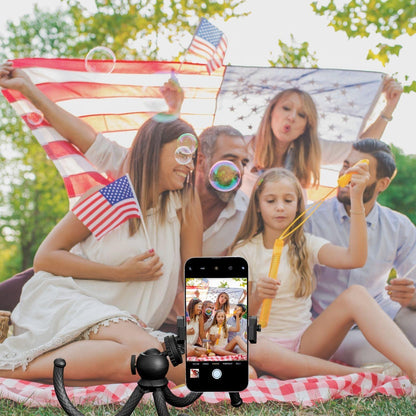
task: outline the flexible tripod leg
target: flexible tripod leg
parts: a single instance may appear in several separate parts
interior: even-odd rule
[[[169,416],[170,414],[167,408],[166,401],[163,393],[161,388],[156,388],[153,392],[154,401],[158,416]]]
[[[192,392],[188,394],[184,397],[179,397],[172,393],[172,392],[167,386],[163,386],[165,387],[162,387],[163,394],[166,400],[169,404],[174,406],[177,407],[185,407],[191,404],[196,400],[202,395],[202,393],[198,393]]]
[[[241,398],[239,393],[237,392],[229,392],[229,394],[231,401],[231,405],[234,407],[238,407],[242,405],[243,401]]]
[[[66,392],[64,385],[64,379],[63,374],[66,363],[64,359],[55,359],[54,361],[53,380],[54,388],[59,402],[64,411],[70,416],[85,416],[77,410],[69,399]],[[141,399],[145,392],[138,384],[135,389],[121,410],[114,416],[130,416],[133,412],[137,405]]]

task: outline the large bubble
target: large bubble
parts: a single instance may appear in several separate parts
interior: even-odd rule
[[[42,124],[44,117],[43,113],[40,110],[36,109],[35,110],[31,112],[26,115],[26,119],[29,125],[36,127]]]
[[[226,160],[222,160],[215,163],[211,168],[209,174],[209,181],[213,188],[219,191],[224,192],[228,192],[232,191],[237,188],[240,183],[241,179],[241,173],[237,166],[233,162]]]
[[[160,123],[166,123],[174,121],[178,119],[178,116],[174,114],[166,113],[161,112],[154,115],[153,118],[156,121]]]
[[[85,67],[88,72],[101,73],[111,73],[115,66],[116,62],[116,58],[114,53],[111,49],[102,46],[98,46],[90,50],[87,55],[85,59]]]
[[[186,146],[180,146],[176,149],[175,154],[175,158],[178,163],[183,165],[187,164],[192,160],[193,156],[194,153]]]
[[[196,138],[193,134],[189,133],[185,133],[180,136],[177,140],[177,145],[178,147],[183,146],[185,146],[189,148],[192,153],[195,153],[196,150],[198,145],[198,142]]]

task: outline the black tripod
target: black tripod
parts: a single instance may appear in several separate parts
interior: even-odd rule
[[[166,377],[169,367],[168,355],[174,367],[182,363],[182,355],[184,352],[184,344],[186,337],[184,321],[184,317],[178,317],[178,337],[174,336],[166,336],[164,339],[166,351],[162,352],[154,348],[149,349],[140,354],[136,360],[136,356],[131,356],[131,369],[132,375],[138,373],[141,378],[133,392],[123,407],[115,416],[127,416],[131,415],[145,393],[152,392],[157,412],[159,416],[169,416],[169,412],[167,408],[166,402],[176,407],[185,407],[191,404],[203,394],[201,393],[192,392],[184,397],[179,397],[173,394],[168,387],[168,381]],[[85,416],[77,410],[68,398],[64,385],[64,378],[63,374],[66,363],[64,359],[59,358],[54,360],[53,381],[56,394],[59,402],[64,411],[70,416]],[[249,339],[251,343],[256,342],[256,332],[260,330],[255,317],[250,317],[248,322],[255,326],[250,330],[249,324]],[[232,406],[236,407],[240,406],[243,402],[238,392],[229,392]]]

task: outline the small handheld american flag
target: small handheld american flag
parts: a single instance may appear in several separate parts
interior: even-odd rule
[[[225,35],[222,31],[212,24],[207,19],[202,18],[188,49],[188,52],[200,57],[206,60],[207,69],[210,74],[222,65],[227,48],[227,40]]]
[[[130,218],[141,218],[141,210],[128,175],[124,175],[78,203],[73,207],[72,211],[76,216],[91,232],[98,240],[106,234],[120,225]]]

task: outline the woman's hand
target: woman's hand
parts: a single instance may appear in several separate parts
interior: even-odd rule
[[[269,299],[274,299],[278,291],[280,285],[280,281],[267,277],[263,277],[258,280],[256,285],[255,294],[260,300]]]
[[[387,117],[391,117],[393,112],[397,105],[400,99],[401,95],[403,91],[402,85],[391,77],[386,77],[383,81],[383,92],[385,96],[386,102],[385,108],[382,112],[383,115]]]
[[[137,256],[130,258],[121,264],[118,268],[118,272],[117,280],[122,282],[133,281],[149,281],[156,280],[163,275],[162,268],[163,264],[158,256],[151,250]]]
[[[29,77],[22,69],[18,68],[13,68],[13,64],[10,62],[6,62],[0,65],[0,86],[4,88],[16,90],[22,93],[25,87],[32,83]]]
[[[178,83],[171,78],[166,82],[164,84],[160,89],[161,92],[169,108],[168,113],[171,114],[179,115],[181,111],[181,107],[184,99],[184,94],[183,90]]]

